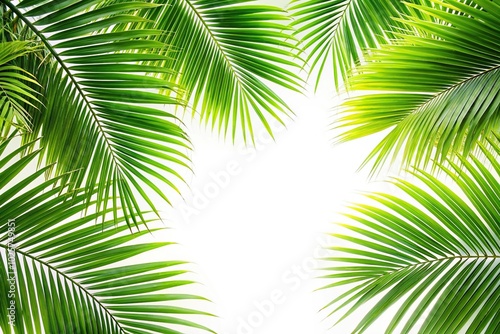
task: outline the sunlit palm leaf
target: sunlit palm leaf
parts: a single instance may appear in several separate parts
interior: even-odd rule
[[[33,142],[0,159],[0,328],[3,333],[23,333],[134,333],[182,333],[175,328],[196,328],[207,331],[211,330],[187,319],[192,315],[208,315],[207,313],[179,306],[179,301],[204,299],[198,296],[178,293],[180,287],[194,282],[183,278],[186,271],[178,266],[184,265],[182,261],[149,262],[130,265],[132,257],[171,244],[167,242],[143,243],[140,237],[150,231],[130,234],[124,218],[120,216],[118,226],[113,219],[96,225],[95,220],[103,216],[104,212],[82,214],[89,207],[85,202],[87,196],[82,190],[75,190],[73,196],[66,195],[67,184],[63,183],[61,177],[50,179],[42,183],[38,182],[48,166],[13,183],[13,177],[19,178],[25,170],[25,166],[37,158],[39,149],[19,159],[19,151],[28,151]],[[15,327],[9,326],[8,309],[13,300],[15,307]],[[0,152],[4,151],[7,142],[0,144]]]
[[[138,214],[141,219],[138,200],[134,196],[140,195],[156,210],[144,189],[152,189],[168,201],[165,188],[170,187],[177,191],[176,182],[182,177],[176,170],[187,168],[188,159],[185,153],[189,143],[179,121],[173,114],[146,105],[171,104],[176,105],[183,104],[179,99],[156,93],[157,89],[176,90],[177,84],[143,74],[168,71],[160,67],[141,65],[144,61],[161,60],[167,57],[156,54],[165,47],[163,43],[146,39],[160,32],[155,30],[127,29],[126,25],[146,20],[136,15],[138,10],[157,7],[144,1],[138,1],[108,5],[95,10],[93,6],[99,1],[39,1],[25,0],[16,6],[11,1],[1,0],[21,20],[26,30],[37,37],[46,48],[47,58],[43,63],[33,57],[21,59],[19,64],[33,73],[43,87],[44,105],[39,106],[40,112],[33,111],[33,134],[26,134],[26,142],[42,134],[43,156],[49,164],[57,161],[56,176],[70,171],[81,170],[70,175],[68,180],[74,187],[98,185],[98,206],[105,206],[109,197],[120,198],[120,204],[114,203],[115,210],[121,205],[128,222],[137,223]],[[117,26],[124,27],[121,32],[110,32],[111,28]],[[105,187],[111,180],[114,184],[111,189]]]
[[[36,85],[36,81],[30,73],[19,67],[12,64],[12,61],[17,58],[36,51],[38,47],[27,41],[16,41],[0,42],[0,142],[4,140],[10,132],[13,126],[29,131],[31,127],[30,115],[23,105],[26,104],[33,106],[39,102],[36,92],[33,88],[29,87],[25,82],[30,82]]]
[[[295,19],[294,26],[297,30],[297,34],[301,35],[304,46],[308,53],[307,64],[311,67],[310,71],[317,74],[316,86],[317,86],[326,66],[328,61],[334,61],[332,65],[334,82],[337,90],[342,83],[347,83],[352,67],[364,59],[364,51],[369,48],[374,48],[387,43],[389,39],[397,38],[396,32],[408,26],[394,19],[413,12],[410,8],[406,6],[404,2],[399,0],[388,0],[384,1],[374,0],[293,0],[289,9]],[[409,2],[424,4],[429,2],[425,0],[413,0]]]
[[[174,69],[174,72],[162,74],[163,79],[173,80],[187,90],[182,96],[191,102],[194,112],[200,111],[200,118],[224,134],[230,131],[234,141],[237,129],[241,128],[245,141],[250,137],[253,141],[253,129],[252,125],[256,117],[271,134],[270,119],[280,120],[291,112],[288,106],[265,82],[268,81],[296,91],[300,91],[301,78],[296,74],[301,65],[294,61],[294,42],[290,40],[290,29],[287,16],[283,10],[273,6],[256,4],[248,0],[224,1],[200,0],[178,0],[172,1],[158,0],[154,2],[168,5],[147,11],[144,16],[154,22],[154,27],[166,32],[158,38],[173,48],[172,59],[160,62],[165,68]],[[138,24],[146,28],[149,24]]]
[[[341,119],[341,126],[349,128],[340,136],[340,140],[349,140],[365,136],[395,126],[370,155],[366,162],[373,159],[376,170],[390,157],[401,155],[405,165],[421,165],[431,158],[443,159],[451,152],[468,153],[478,140],[484,140],[484,134],[500,128],[500,39],[500,27],[500,4],[486,0],[474,0],[470,6],[454,0],[436,1],[436,5],[442,5],[445,9],[415,6],[420,12],[433,16],[449,23],[445,25],[409,17],[405,22],[426,32],[425,37],[406,36],[399,45],[384,47],[369,58],[368,64],[360,68],[361,74],[352,79],[353,89],[369,92],[345,101],[346,110]]]
[[[376,193],[368,195],[374,204],[360,204],[353,206],[355,213],[347,215],[353,222],[349,224],[341,224],[351,233],[334,235],[345,242],[351,243],[353,247],[331,247],[337,255],[329,259],[337,264],[329,270],[336,272],[324,277],[337,280],[326,287],[351,284],[346,292],[332,301],[327,307],[335,307],[334,312],[347,308],[341,320],[372,299],[381,297],[359,323],[354,332],[363,332],[396,302],[402,302],[387,327],[387,332],[408,333],[412,328],[422,333],[456,333],[465,330],[469,333],[495,333],[499,330],[500,318],[500,224],[500,136],[492,137],[489,144],[481,145],[481,152],[466,158],[460,157],[438,167],[456,183],[453,187],[449,187],[427,172],[418,169],[414,174],[418,183],[397,179],[392,182],[408,197],[384,193]]]

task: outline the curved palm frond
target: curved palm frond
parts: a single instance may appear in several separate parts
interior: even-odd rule
[[[369,58],[368,63],[360,68],[361,73],[352,79],[353,88],[367,93],[348,99],[344,104],[345,110],[340,120],[340,127],[348,128],[340,137],[341,141],[355,139],[395,126],[364,162],[374,160],[374,170],[384,164],[391,155],[395,159],[400,153],[404,165],[422,166],[432,158],[442,160],[451,152],[458,152],[467,155],[475,146],[478,140],[484,142],[485,134],[500,130],[500,42],[498,38],[500,31],[499,3],[486,0],[474,0],[468,5],[456,0],[434,1],[442,9],[411,5],[417,10],[448,23],[440,24],[409,17],[405,22],[427,32],[422,36],[405,36],[403,41],[397,45],[384,47]]]
[[[168,242],[142,242],[140,236],[151,232],[146,231],[130,234],[124,217],[119,217],[117,226],[114,219],[105,220],[103,224],[95,224],[95,220],[105,217],[111,210],[82,214],[88,209],[87,196],[83,190],[75,189],[70,197],[66,191],[69,185],[63,182],[63,176],[52,178],[40,183],[39,179],[49,167],[45,167],[26,177],[20,178],[26,166],[40,154],[40,149],[33,150],[34,143],[28,143],[0,159],[0,328],[3,333],[155,333],[180,334],[183,328],[211,330],[190,320],[194,315],[211,315],[194,309],[180,306],[185,300],[205,300],[199,296],[179,293],[179,287],[195,282],[184,279],[183,261],[170,261],[133,263],[133,257],[172,244]],[[12,137],[0,145],[0,152],[4,151],[7,144]],[[18,154],[25,151],[33,151],[20,158]]]
[[[272,136],[269,119],[275,119],[282,122],[283,116],[289,116],[292,112],[283,100],[267,85],[266,81],[300,92],[302,80],[295,72],[302,66],[295,61],[294,43],[287,40],[291,38],[290,28],[287,24],[288,18],[283,10],[274,6],[256,4],[250,0],[223,1],[201,0],[178,0],[172,1],[158,0],[155,2],[167,5],[147,11],[143,16],[153,22],[155,28],[166,32],[157,38],[172,47],[174,53],[171,59],[162,61],[158,64],[175,71],[161,74],[164,79],[176,82],[186,90],[179,96],[186,99],[192,103],[193,112],[199,111],[201,120],[225,135],[230,131],[234,142],[239,127],[246,142],[248,137],[253,141],[253,124],[255,116],[265,127]],[[136,27],[150,27],[149,23],[138,23]]]
[[[15,59],[36,51],[39,49],[34,43],[27,41],[12,41],[0,42],[0,142],[6,139],[11,132],[12,126],[29,132],[31,123],[29,113],[23,106],[25,103],[35,108],[35,104],[40,103],[36,91],[24,82],[30,82],[36,86],[37,82],[30,73],[18,66],[11,64]]]
[[[331,57],[335,86],[338,90],[342,83],[348,83],[348,78],[352,69],[364,59],[364,53],[366,49],[376,47],[398,37],[397,32],[408,27],[403,23],[395,19],[414,12],[403,1],[395,0],[386,1],[370,0],[292,0],[289,9],[295,19],[293,25],[297,30],[296,34],[301,34],[304,47],[309,53],[306,61],[310,66],[311,73],[317,69],[316,89],[318,85],[326,64]],[[427,0],[412,0],[411,3],[427,4]]]
[[[374,193],[367,196],[374,204],[358,204],[353,207],[355,213],[346,215],[353,223],[342,224],[350,233],[333,235],[341,241],[354,246],[330,247],[337,255],[327,259],[341,264],[328,269],[336,272],[324,277],[337,280],[325,287],[349,285],[347,291],[332,301],[327,307],[335,306],[334,312],[347,308],[341,320],[370,300],[376,299],[375,304],[360,321],[353,332],[362,333],[380,316],[392,306],[399,304],[385,332],[409,333],[412,329],[422,333],[496,333],[500,328],[500,224],[500,135],[485,144],[480,144],[481,151],[467,158],[459,156],[438,167],[454,181],[453,187],[449,187],[430,174],[422,170],[417,170],[413,173],[418,183],[396,178],[392,183],[402,190],[407,198],[385,193]]]
[[[37,89],[44,97],[38,111],[32,111],[33,132],[25,134],[25,143],[42,134],[43,157],[47,164],[58,163],[53,171],[57,175],[65,175],[74,188],[98,185],[97,205],[106,208],[108,198],[119,198],[121,203],[113,202],[116,219],[118,215],[117,208],[121,206],[128,223],[137,224],[137,217],[143,219],[138,202],[134,195],[140,194],[156,213],[156,209],[144,189],[152,189],[168,202],[165,187],[178,191],[176,183],[183,178],[177,170],[189,168],[186,152],[191,146],[179,120],[173,115],[154,106],[160,104],[182,105],[182,101],[177,98],[157,93],[158,89],[178,90],[176,83],[144,74],[164,72],[168,69],[143,63],[168,58],[159,54],[166,44],[147,39],[160,31],[150,29],[130,29],[130,24],[147,20],[136,14],[142,9],[158,6],[141,0],[95,7],[97,1],[43,1],[25,0],[16,5],[6,0],[1,0],[17,17],[30,37],[34,36],[44,45],[47,55],[46,59],[20,58],[18,65],[33,73],[44,89]],[[110,189],[105,186],[110,181],[114,183]],[[119,26],[122,31],[110,31]],[[76,169],[79,173],[65,174]]]

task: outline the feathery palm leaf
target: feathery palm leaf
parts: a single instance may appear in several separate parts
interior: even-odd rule
[[[195,112],[200,111],[200,119],[226,135],[228,131],[232,131],[232,139],[235,139],[237,129],[240,128],[245,142],[249,136],[253,141],[252,119],[256,116],[272,135],[269,120],[273,118],[281,122],[283,115],[290,115],[291,111],[284,101],[267,85],[265,80],[296,91],[300,91],[301,80],[294,71],[300,67],[294,59],[294,44],[287,40],[290,36],[290,28],[287,24],[288,18],[283,10],[273,6],[256,4],[249,0],[222,1],[202,0],[179,0],[171,1],[159,0],[155,2],[168,4],[148,11],[143,16],[153,22],[155,28],[166,32],[157,38],[172,47],[174,53],[172,59],[163,60],[160,65],[175,71],[160,75],[167,80],[176,82],[186,90],[180,97],[190,101]],[[147,23],[139,23],[134,26],[144,28],[152,25]]]
[[[395,332],[408,333],[419,321],[422,325],[416,327],[420,333],[457,333],[465,330],[469,333],[496,333],[500,328],[500,224],[500,136],[496,135],[488,144],[480,145],[481,151],[467,159],[462,156],[448,160],[448,164],[439,166],[454,182],[454,187],[449,187],[427,172],[420,170],[413,172],[419,184],[396,178],[393,182],[408,198],[382,193],[367,195],[375,204],[360,204],[353,206],[355,213],[347,215],[354,223],[342,224],[350,233],[333,235],[355,247],[331,247],[338,255],[327,259],[344,265],[328,269],[336,272],[324,277],[337,280],[326,288],[351,284],[345,293],[333,300],[328,306],[336,305],[334,312],[347,308],[342,319],[370,300],[377,298],[375,306],[362,318],[354,332],[363,332],[382,314],[395,303],[401,303],[387,328],[387,333]]]
[[[44,98],[37,111],[32,112],[33,133],[26,135],[26,143],[42,134],[43,157],[47,164],[58,163],[54,175],[67,175],[68,181],[76,188],[84,185],[91,188],[98,183],[97,206],[106,206],[108,198],[120,198],[120,204],[114,203],[116,220],[118,215],[117,209],[120,205],[128,222],[137,224],[137,217],[142,218],[137,199],[133,196],[139,194],[157,211],[143,188],[150,188],[168,201],[166,192],[158,182],[177,191],[176,181],[183,178],[176,170],[188,167],[188,157],[184,154],[190,145],[178,119],[172,114],[148,105],[169,104],[178,105],[183,103],[179,99],[155,93],[158,89],[177,90],[177,84],[145,74],[169,71],[165,68],[142,64],[147,61],[166,59],[158,53],[166,44],[147,39],[160,31],[150,29],[129,29],[127,25],[146,20],[137,15],[137,11],[158,6],[144,1],[120,3],[95,8],[96,1],[43,1],[25,0],[16,5],[6,0],[1,0],[15,15],[24,26],[24,30],[42,42],[47,54],[46,59],[20,58],[19,65],[35,75],[43,89],[38,89]],[[112,32],[112,27],[122,26],[121,31]],[[105,187],[111,180],[114,185],[110,188]],[[76,169],[80,173],[65,174]]]
[[[352,79],[353,89],[370,92],[347,100],[344,104],[346,109],[340,120],[341,126],[348,128],[339,138],[343,141],[358,138],[395,126],[364,162],[372,160],[376,169],[386,162],[389,156],[395,157],[400,153],[405,165],[422,165],[431,158],[443,160],[450,152],[459,152],[465,155],[473,149],[477,141],[484,141],[484,134],[500,130],[500,39],[500,4],[487,0],[474,0],[468,5],[456,0],[433,1],[439,8],[412,5],[417,11],[436,17],[448,24],[440,24],[412,17],[404,22],[426,32],[426,35],[404,37],[404,41],[397,45],[384,47],[369,57],[368,63],[360,68],[361,73]]]
[[[194,282],[182,278],[186,271],[179,267],[185,262],[179,261],[148,262],[130,265],[130,259],[134,256],[172,244],[167,242],[143,243],[140,237],[149,231],[130,234],[124,218],[120,216],[118,225],[112,220],[107,220],[102,224],[94,224],[95,220],[106,215],[105,210],[82,215],[87,208],[85,191],[76,189],[71,197],[66,193],[67,185],[61,176],[49,179],[40,184],[39,177],[50,167],[45,167],[23,179],[11,182],[15,177],[20,178],[26,165],[35,160],[40,151],[31,149],[32,152],[18,159],[18,152],[30,150],[35,143],[29,143],[0,159],[0,296],[0,328],[3,333],[156,333],[180,334],[179,326],[210,331],[208,328],[186,319],[186,315],[210,315],[204,312],[179,306],[179,300],[204,299],[200,296],[179,293],[177,288]],[[4,151],[7,144],[12,137],[0,145],[0,152]],[[8,310],[14,304],[14,313]],[[8,324],[11,319],[16,327]]]
[[[20,67],[13,65],[12,62],[15,59],[36,51],[38,47],[27,41],[9,41],[7,42],[0,42],[0,142],[4,140],[11,131],[12,126],[23,129],[28,132],[31,127],[29,113],[23,106],[25,103],[35,108],[35,103],[39,103],[36,91],[24,82],[37,83],[31,74]]]
[[[375,48],[382,44],[386,44],[390,39],[398,38],[396,32],[407,27],[404,23],[395,19],[413,12],[403,1],[397,0],[380,1],[376,0],[292,0],[289,9],[295,19],[293,24],[297,30],[296,34],[301,34],[305,49],[310,51],[306,61],[310,66],[311,73],[317,68],[316,88],[327,62],[331,56],[335,86],[338,90],[342,83],[348,83],[348,77],[352,68],[363,60],[365,50],[369,48]],[[410,2],[424,4],[429,2],[425,0],[414,0]]]

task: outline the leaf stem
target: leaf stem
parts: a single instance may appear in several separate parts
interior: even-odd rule
[[[457,255],[455,256],[451,256],[419,262],[405,266],[403,266],[396,270],[385,273],[377,277],[376,279],[378,279],[385,276],[390,274],[394,274],[408,268],[415,267],[427,264],[431,264],[437,262],[449,260],[454,260],[458,259],[462,260],[467,259],[500,259],[500,255]]]

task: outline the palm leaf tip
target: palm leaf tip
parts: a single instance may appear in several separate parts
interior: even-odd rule
[[[426,171],[417,169],[414,173],[415,183],[396,178],[393,183],[402,191],[401,195],[380,193],[369,195],[372,204],[361,204],[354,206],[354,213],[347,215],[354,223],[342,225],[349,231],[336,236],[340,241],[354,246],[335,248],[335,255],[331,260],[341,265],[331,268],[336,271],[327,277],[336,280],[326,287],[346,286],[347,290],[327,306],[334,314],[343,310],[340,321],[355,312],[363,305],[370,302],[373,306],[358,323],[353,332],[364,332],[389,310],[393,310],[386,331],[390,333],[415,330],[422,333],[495,332],[500,308],[497,282],[500,277],[500,230],[498,223],[500,216],[500,175],[499,154],[500,142],[496,136],[491,136],[486,144],[480,144],[480,151],[468,157],[458,156],[437,167],[453,181],[453,187],[448,186]]]

